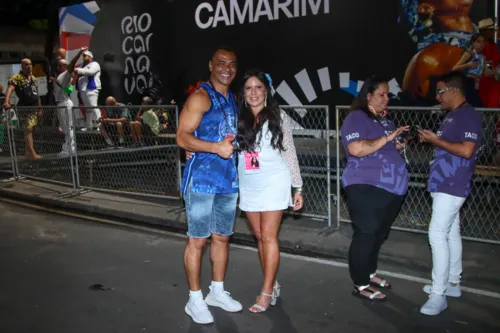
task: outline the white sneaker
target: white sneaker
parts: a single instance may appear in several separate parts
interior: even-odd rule
[[[460,284],[458,284],[455,286],[454,286],[449,283],[448,282],[447,288],[445,294],[446,296],[455,297],[460,297],[461,295],[461,291]],[[431,294],[432,286],[430,285],[425,285],[423,289],[425,293],[430,294]]]
[[[214,319],[208,308],[208,307],[203,298],[199,297],[194,299],[190,298],[185,307],[185,311],[192,319],[195,323],[202,324],[209,324],[214,322]]]
[[[238,312],[242,310],[242,304],[235,300],[231,297],[229,292],[223,290],[221,291],[215,291],[211,285],[210,288],[210,293],[206,296],[205,301],[207,305],[219,307],[226,311],[231,312]]]
[[[434,294],[431,293],[427,302],[421,307],[420,311],[422,314],[429,315],[437,315],[439,314],[447,308],[447,301],[445,296]]]

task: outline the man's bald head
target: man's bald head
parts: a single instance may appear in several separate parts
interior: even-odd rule
[[[21,71],[22,71],[24,75],[28,76],[32,71],[32,63],[30,59],[29,58],[25,58],[21,60]]]
[[[57,54],[56,58],[61,59],[66,59],[67,53],[66,49],[62,48],[60,48],[57,50]]]
[[[59,74],[64,72],[66,71],[68,67],[68,63],[67,60],[63,59],[59,59],[57,65],[57,69]]]
[[[116,100],[113,96],[110,96],[106,98],[105,104],[109,106],[112,106],[117,105],[117,101]]]

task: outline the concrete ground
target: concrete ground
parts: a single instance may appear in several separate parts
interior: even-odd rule
[[[262,277],[255,250],[237,246],[231,247],[226,287],[232,296],[245,304],[242,313],[230,314],[218,309],[212,309],[216,321],[213,325],[201,326],[193,323],[183,310],[187,297],[187,291],[182,258],[185,240],[181,237],[169,235],[164,232],[148,231],[96,223],[85,220],[38,211],[0,202],[0,260],[2,271],[0,278],[0,333],[12,333],[147,332],[282,332],[286,333],[303,332],[406,332],[500,332],[500,303],[498,298],[480,296],[466,291],[460,299],[449,299],[449,309],[437,317],[422,316],[417,310],[427,297],[422,290],[422,284],[404,279],[390,278],[394,289],[388,292],[389,301],[384,304],[375,304],[352,297],[350,293],[352,286],[345,266],[332,261],[286,255],[282,256],[279,278],[282,285],[282,297],[276,306],[263,314],[251,314],[247,310],[259,292]],[[202,278],[205,293],[210,280],[210,261],[205,253]]]
[[[11,182],[0,183],[0,196],[9,200],[27,202],[41,207],[59,210],[64,213],[69,211],[134,224],[141,224],[150,227],[178,232],[184,234],[187,228],[184,208],[179,200],[156,199],[125,195],[107,194],[95,191],[85,192],[72,197],[69,187],[24,179]],[[334,259],[346,262],[352,234],[351,225],[342,223],[338,229],[325,229],[326,221],[313,219],[302,216],[287,216],[282,223],[279,236],[282,249],[290,253]],[[381,269],[413,276],[425,281],[431,278],[432,261],[427,235],[393,230],[381,250],[379,263]],[[465,287],[500,293],[500,265],[491,264],[498,262],[500,247],[496,244],[489,244],[470,241],[464,241],[462,282]],[[235,230],[232,241],[240,244],[255,245],[254,240],[246,220],[242,215],[236,219]]]

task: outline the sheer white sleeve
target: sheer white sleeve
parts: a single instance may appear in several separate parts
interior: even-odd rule
[[[291,174],[292,182],[292,187],[302,187],[303,183],[300,171],[299,164],[293,140],[292,126],[292,122],[290,117],[282,109],[281,114],[282,122],[283,140],[283,144],[284,150],[282,154],[287,164]]]

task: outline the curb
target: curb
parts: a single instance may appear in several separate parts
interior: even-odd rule
[[[0,196],[24,202],[48,207],[61,209],[73,212],[77,212],[104,218],[119,219],[123,222],[134,224],[145,225],[167,229],[170,231],[178,233],[186,233],[187,229],[186,224],[175,220],[144,215],[138,213],[124,212],[119,210],[103,208],[90,204],[74,202],[70,202],[58,199],[52,199],[5,190],[0,187]],[[280,248],[283,252],[307,256],[311,256],[346,261],[348,256],[348,252],[340,250],[342,247],[337,250],[332,250],[316,246],[310,243],[296,242],[281,238],[279,242]],[[235,231],[231,238],[231,242],[243,245],[257,246],[254,238],[251,234],[239,231]],[[283,225],[282,228],[303,230],[303,228],[286,225]],[[317,235],[324,234],[324,229],[317,229]],[[245,221],[238,217],[237,220]]]

